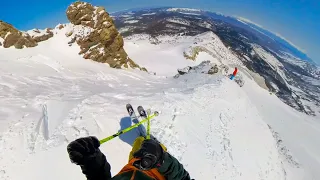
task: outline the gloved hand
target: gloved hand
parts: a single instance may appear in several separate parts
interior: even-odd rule
[[[68,145],[67,149],[71,162],[76,164],[79,165],[85,165],[88,161],[88,160],[92,159],[92,157],[100,153],[101,153],[99,149],[100,143],[98,139],[96,137],[90,136],[91,137],[86,137],[78,139],[72,142]]]
[[[150,140],[145,140],[142,144],[140,149],[132,155],[136,158],[139,158],[133,165],[138,168],[142,170],[151,170],[149,169],[160,167],[163,163],[165,153],[159,142],[155,141],[157,140],[149,139]]]
[[[72,142],[68,145],[67,149],[71,162],[81,166],[82,172],[86,175],[88,180],[95,180],[106,179],[111,178],[110,167],[110,166],[106,159],[105,155],[99,150],[100,144],[99,140],[95,137],[91,136],[87,137],[86,137],[78,139]]]

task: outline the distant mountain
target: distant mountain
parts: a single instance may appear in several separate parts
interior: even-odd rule
[[[226,47],[230,49],[244,66],[251,71],[258,74],[263,78],[268,89],[273,92],[283,101],[294,108],[309,115],[315,115],[320,112],[320,89],[319,85],[320,79],[320,73],[319,69],[308,56],[280,37],[254,24],[235,18],[216,13],[196,9],[182,8],[162,8],[150,8],[126,11],[112,14],[116,26],[124,37],[127,37],[138,34],[146,34],[150,36],[153,43],[157,44],[157,37],[165,35],[173,36],[194,36],[208,32],[212,32],[218,36]],[[206,49],[206,47],[202,45],[201,50]],[[210,54],[209,50],[205,51]],[[189,45],[194,47],[195,45]]]

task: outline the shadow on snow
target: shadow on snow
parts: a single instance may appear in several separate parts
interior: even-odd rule
[[[132,130],[126,133],[120,135],[119,137],[122,141],[127,143],[131,146],[132,146],[134,142],[137,137],[142,136],[145,134],[146,130],[144,126],[142,125],[138,126],[140,127],[135,128]],[[118,132],[127,128],[135,124],[139,123],[139,121],[138,120],[134,120],[132,121],[130,117],[122,117],[120,121],[120,130]]]

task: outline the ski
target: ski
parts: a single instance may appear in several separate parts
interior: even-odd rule
[[[137,117],[133,108],[131,104],[127,104],[126,107],[126,108],[131,119],[131,121],[137,120],[138,122],[138,117]]]
[[[147,116],[146,112],[142,106],[138,106],[137,110],[138,110],[140,117],[145,118],[147,118]]]
[[[137,109],[139,113],[140,117],[144,118],[148,118],[149,114],[148,115],[142,106],[139,106]],[[150,139],[150,118],[147,122],[146,139]]]
[[[139,123],[139,120],[135,113],[135,112],[131,104],[127,104],[126,107],[127,110],[132,122],[136,124]],[[146,134],[146,130],[145,132],[144,128],[142,124],[138,126],[139,132],[140,132],[140,136],[146,137],[147,136]],[[147,117],[143,117],[144,120]]]

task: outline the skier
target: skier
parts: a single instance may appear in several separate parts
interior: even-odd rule
[[[235,69],[233,73],[230,77],[231,80],[233,80],[236,75],[238,70],[236,66]]]
[[[129,180],[133,179],[140,180],[190,180],[189,174],[179,162],[179,161],[167,152],[165,146],[161,144],[155,139],[145,139],[145,137],[137,137],[134,143],[132,150],[129,155],[129,161],[118,174],[111,178],[111,165],[107,162],[106,157],[99,149],[100,143],[96,137],[90,136],[75,140],[68,145],[67,150],[72,163],[79,165],[86,176],[88,180]]]

